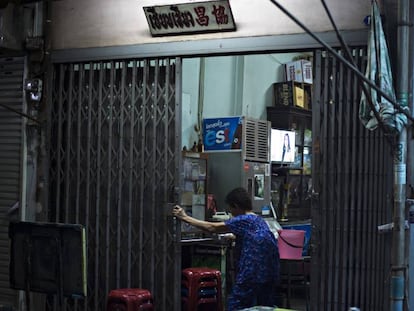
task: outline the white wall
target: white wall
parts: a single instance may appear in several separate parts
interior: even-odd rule
[[[199,87],[200,65],[200,58],[184,59],[183,62],[183,67],[182,74],[183,72],[182,87],[182,146],[185,146],[190,149],[194,141],[198,143],[198,137],[194,127],[198,125],[198,119]]]
[[[233,32],[151,38],[143,9],[146,6],[173,4],[198,1],[178,0],[66,0],[64,1],[52,1],[52,16],[51,20],[52,40],[52,49],[59,49],[112,46],[179,41],[242,37],[284,34],[303,33],[303,30],[292,21],[269,0],[229,0],[237,27],[237,31]],[[363,18],[370,13],[370,0],[331,0],[326,1],[339,28],[343,30],[364,29]],[[318,32],[330,31],[332,28],[320,0],[279,0],[278,2],[291,12],[313,31]]]
[[[198,122],[198,111],[202,112],[201,118],[233,116],[241,115],[258,119],[267,119],[265,107],[273,105],[273,96],[272,83],[284,81],[284,73],[283,64],[292,60],[299,55],[307,55],[299,53],[282,53],[280,54],[269,54],[234,56],[210,57],[204,58],[204,78],[200,76],[200,58],[183,59],[183,109],[182,122],[183,128],[182,145],[190,149],[194,141],[198,141],[198,137],[194,127]],[[203,99],[199,102],[199,88],[202,88]]]
[[[285,64],[301,53],[284,53],[282,54],[249,55],[245,56],[243,92],[243,115],[259,119],[266,119],[266,111],[265,107],[272,105],[272,98],[273,94],[272,83],[284,81],[284,71],[283,64]]]

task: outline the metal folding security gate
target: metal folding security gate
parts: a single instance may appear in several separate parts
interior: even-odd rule
[[[364,128],[359,120],[358,113],[359,101],[361,93],[361,83],[354,74],[332,55],[318,50],[315,55],[315,72],[314,99],[312,103],[313,121],[313,151],[312,176],[314,193],[312,207],[312,225],[311,310],[343,311],[355,305],[362,310],[389,310],[389,277],[391,245],[390,234],[380,234],[376,226],[392,222],[393,190],[392,162],[391,145],[379,129],[371,132]],[[366,64],[366,49],[357,48],[352,50],[357,65],[363,72]]]
[[[8,228],[10,220],[19,220],[19,212],[17,209],[11,214],[12,207],[19,205],[24,208],[24,194],[22,186],[25,172],[23,164],[24,156],[23,145],[25,141],[24,137],[25,129],[25,119],[15,112],[24,113],[24,107],[23,86],[25,62],[24,57],[11,57],[7,58],[0,58],[0,102],[8,107],[0,106],[0,305],[17,307],[17,300],[18,292],[14,290],[10,289],[9,276],[9,270],[10,250],[8,232]]]
[[[175,286],[177,267],[171,222],[172,218],[166,212],[166,202],[174,202],[175,188],[179,163],[181,130],[177,125],[180,120],[180,105],[176,95],[180,79],[176,79],[180,66],[180,59],[135,59],[80,63],[64,63],[54,65],[51,119],[50,189],[49,221],[85,224],[87,232],[87,299],[64,299],[63,307],[57,306],[57,299],[48,299],[49,310],[105,310],[107,294],[113,288],[145,288],[152,292],[157,310],[172,310],[177,298]]]

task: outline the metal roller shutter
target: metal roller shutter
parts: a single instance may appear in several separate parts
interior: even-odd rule
[[[10,220],[9,212],[11,207],[20,201],[21,177],[22,163],[21,159],[22,153],[23,120],[21,116],[11,110],[4,107],[4,105],[22,113],[23,111],[23,91],[24,57],[16,57],[14,58],[0,58],[0,105],[0,146],[0,305],[16,307],[17,301],[17,291],[10,289],[9,282],[9,247],[8,228]]]

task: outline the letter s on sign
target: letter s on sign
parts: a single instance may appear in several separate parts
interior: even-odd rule
[[[225,137],[226,139],[225,135],[224,130],[219,130],[218,132],[217,130],[216,137],[216,142],[217,144],[221,144],[221,143],[225,142]]]

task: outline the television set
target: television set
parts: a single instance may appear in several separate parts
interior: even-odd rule
[[[295,161],[295,131],[278,129],[271,129],[271,140],[270,147],[271,161],[272,163],[289,164],[293,164]]]

